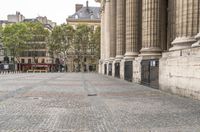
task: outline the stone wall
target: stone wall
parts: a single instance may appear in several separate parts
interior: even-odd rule
[[[182,50],[163,53],[163,57],[160,60],[159,77],[159,81],[160,89],[166,91],[188,97],[191,97],[195,99],[200,99],[200,47],[196,48],[194,48]]]

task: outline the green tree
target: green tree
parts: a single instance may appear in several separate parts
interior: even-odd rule
[[[11,56],[12,56],[14,60],[13,62],[15,63],[15,58],[20,64],[19,58],[20,54],[25,50],[28,48],[27,45],[27,40],[28,42],[31,38],[31,35],[29,31],[28,30],[27,25],[23,23],[16,23],[18,24],[6,25],[6,26],[3,30],[2,39],[4,46],[9,52]]]
[[[95,30],[90,33],[90,49],[92,49],[91,54],[95,55],[95,56],[99,61],[100,57],[100,47],[101,37],[100,39],[101,33],[101,29],[99,25]]]
[[[50,53],[52,57],[57,56],[57,59],[61,54],[63,55],[65,71],[68,69],[66,69],[67,67],[67,57],[69,53],[69,49],[70,50],[73,43],[74,35],[74,31],[73,27],[69,25],[64,24],[60,26],[56,26],[53,30],[50,36],[49,41],[49,53]]]
[[[99,25],[98,27],[91,31],[90,34],[90,47],[89,47],[92,58],[95,58],[93,59],[92,59],[92,63],[98,64],[100,57],[100,43],[101,39],[100,41],[101,37],[100,39],[101,34],[99,33],[101,33],[101,29]]]
[[[84,63],[84,58],[87,56],[88,52],[88,48],[90,45],[90,32],[92,31],[90,27],[86,25],[78,25],[75,32],[74,43],[74,50],[76,57],[77,55],[78,71],[81,71],[81,68],[83,68],[85,61]],[[82,70],[83,72],[83,69]]]
[[[0,44],[2,40],[2,38],[3,28],[0,24]]]

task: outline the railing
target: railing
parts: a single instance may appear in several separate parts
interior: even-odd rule
[[[20,71],[5,71],[7,70],[1,71],[0,69],[0,75],[13,74],[18,74],[23,72]]]
[[[49,71],[45,70],[28,70],[27,73],[47,73]]]

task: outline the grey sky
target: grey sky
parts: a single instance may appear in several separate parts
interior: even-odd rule
[[[49,19],[54,21],[58,23],[58,24],[65,23],[65,21],[67,17],[75,12],[75,4],[77,3],[84,4],[85,6],[86,0],[0,0],[0,20],[4,20],[7,19],[7,15],[10,14],[15,14],[16,11],[18,11],[22,14],[27,18],[34,18],[40,15],[41,16],[47,16],[48,18]],[[100,6],[99,4],[94,1],[96,0],[88,0],[89,2],[89,6]]]

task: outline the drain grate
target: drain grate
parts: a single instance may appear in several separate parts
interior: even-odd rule
[[[95,93],[89,93],[88,96],[97,96],[97,94]]]
[[[43,98],[41,97],[29,97],[29,99],[36,100],[41,100]]]

